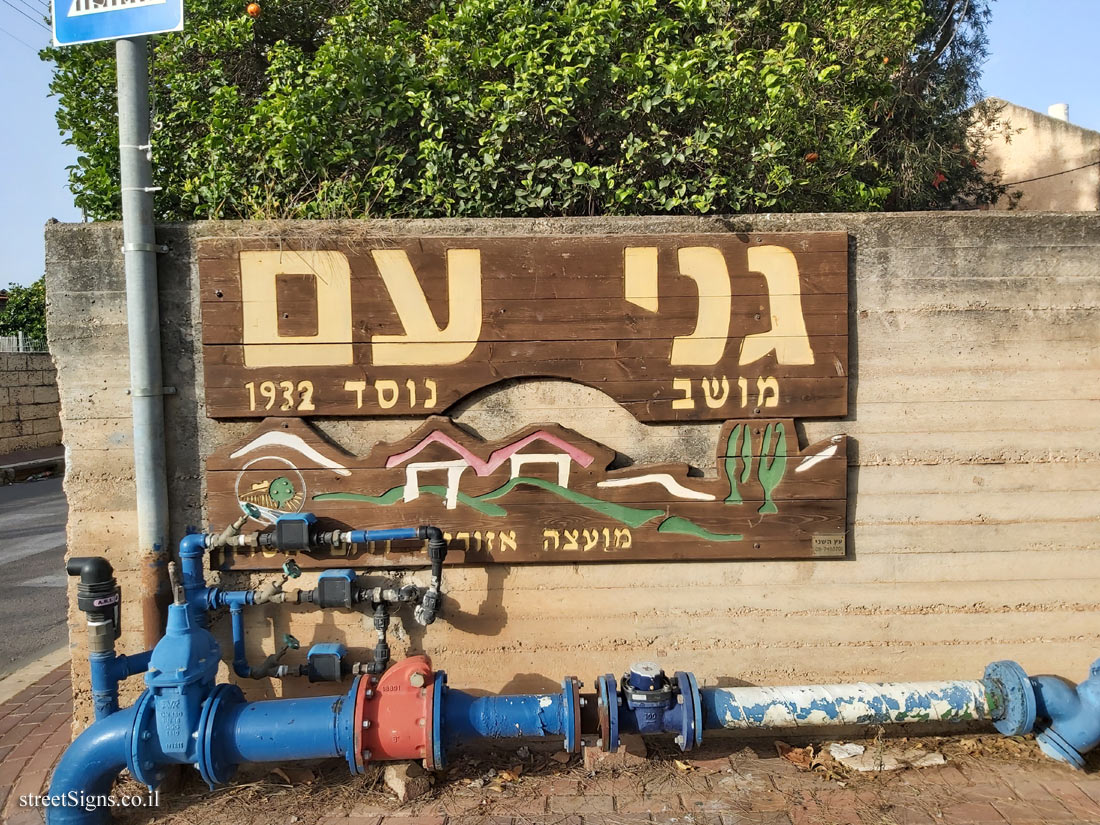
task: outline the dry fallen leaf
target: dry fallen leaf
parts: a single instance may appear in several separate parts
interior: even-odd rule
[[[674,759],[673,763],[677,770],[684,772],[696,771],[696,766],[690,764],[683,761]]]
[[[827,750],[822,750],[813,758],[812,765],[813,770],[821,774],[827,779],[839,782],[846,776],[846,770],[842,764]]]
[[[813,768],[814,762],[814,752],[812,744],[802,748],[795,748],[785,742],[775,740],[774,744],[779,756],[789,761],[802,771],[809,771]]]

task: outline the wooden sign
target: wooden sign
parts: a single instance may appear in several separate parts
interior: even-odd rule
[[[600,389],[643,421],[713,420],[846,415],[847,405],[847,236],[842,233],[531,237],[433,237],[330,243],[321,238],[203,240],[199,251],[207,412],[212,417],[431,415],[441,413],[468,394],[505,379],[554,376]]]
[[[255,505],[262,515],[245,530],[264,529],[281,513],[307,511],[318,515],[323,529],[366,529],[433,524],[444,530],[450,543],[449,563],[501,563],[715,559],[802,558],[845,555],[846,439],[841,435],[800,450],[792,419],[726,421],[716,444],[716,477],[692,477],[684,464],[645,465],[609,470],[615,451],[559,425],[532,425],[500,441],[486,442],[443,417],[432,416],[409,437],[395,444],[379,444],[365,457],[352,456],[328,442],[302,420],[270,418],[244,439],[208,459],[208,509],[210,521],[219,528],[240,516],[243,502]],[[394,542],[354,549],[351,554],[296,558],[302,567],[426,565],[420,542]],[[234,551],[218,560],[223,569],[269,569],[279,567],[284,554]]]

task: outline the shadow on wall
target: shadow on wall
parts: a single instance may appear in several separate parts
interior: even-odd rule
[[[841,421],[855,421],[857,416],[857,398],[859,382],[859,312],[858,239],[849,233],[848,238],[848,401],[848,415]],[[859,488],[860,446],[858,439],[848,436],[847,475],[847,499],[845,520],[846,552],[838,561],[849,560],[854,561],[859,557],[854,527]],[[843,431],[844,427],[837,427],[838,431]]]

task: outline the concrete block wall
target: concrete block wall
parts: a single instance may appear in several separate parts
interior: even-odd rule
[[[849,556],[835,561],[628,563],[447,569],[443,618],[425,632],[408,621],[395,623],[394,655],[427,650],[455,686],[510,691],[554,689],[562,676],[621,672],[635,658],[657,658],[671,669],[692,669],[707,683],[784,684],[843,680],[975,678],[992,659],[1014,658],[1029,670],[1080,678],[1100,652],[1100,277],[1100,216],[993,213],[930,213],[905,215],[782,215],[733,218],[393,221],[280,224],[199,223],[159,228],[159,240],[172,248],[160,260],[165,381],[179,391],[166,398],[172,537],[204,521],[203,461],[212,451],[249,433],[255,421],[210,421],[203,408],[198,281],[193,256],[196,238],[232,234],[306,235],[331,242],[402,235],[489,235],[843,230],[850,234],[851,413],[843,420],[806,421],[800,427],[803,442],[849,433]],[[54,225],[46,233],[51,345],[59,371],[68,460],[69,546],[73,552],[101,551],[112,560],[124,588],[124,651],[140,647],[123,279],[117,225]],[[600,392],[558,381],[506,383],[449,411],[486,438],[503,437],[529,422],[556,421],[599,440],[638,462],[680,460],[711,471],[718,424],[641,425]],[[287,630],[303,642],[343,641],[358,655],[374,643],[369,616],[359,612],[266,605],[249,613],[250,657],[260,659]],[[415,420],[325,420],[315,422],[335,441],[356,454],[412,431]],[[70,610],[77,723],[90,718],[82,617]],[[243,685],[253,697],[334,690],[289,680]],[[265,576],[225,575],[227,586],[249,586]],[[213,625],[228,651],[228,616]]]
[[[59,399],[55,369],[49,353],[0,353],[0,457],[18,451],[58,445],[61,441],[61,425],[59,415]]]

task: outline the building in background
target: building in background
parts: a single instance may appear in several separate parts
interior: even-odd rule
[[[1008,185],[1008,193],[992,208],[1030,211],[1100,211],[1100,133],[1068,122],[1068,105],[1060,103],[1052,105],[1046,115],[1006,101],[991,99],[1002,108],[1000,114],[1003,126],[989,138],[984,166],[990,172],[1000,172],[1002,182]]]

